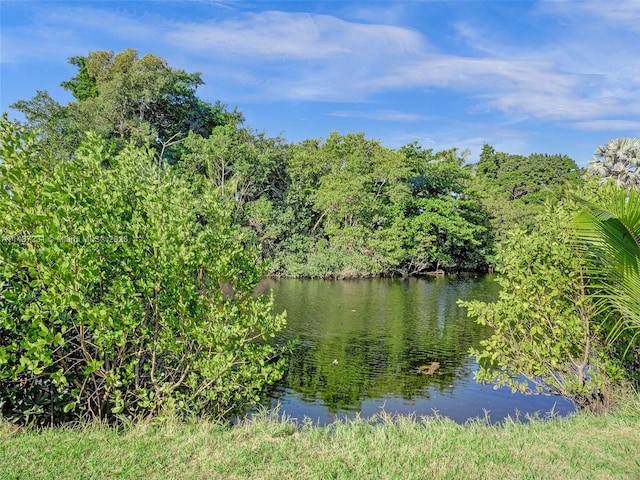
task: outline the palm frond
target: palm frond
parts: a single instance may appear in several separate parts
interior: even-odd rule
[[[615,314],[610,316],[617,318],[620,323],[614,330],[632,328],[640,331],[640,192],[633,190],[615,189],[606,201],[596,204],[576,196],[572,197],[585,208],[573,219],[573,229],[576,237],[585,248],[591,287],[594,291],[594,296],[604,299]]]

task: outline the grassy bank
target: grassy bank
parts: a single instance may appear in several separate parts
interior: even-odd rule
[[[119,432],[111,428],[91,426],[78,429],[57,429],[38,432],[19,430],[5,424],[0,429],[0,478],[94,479],[121,478],[237,479],[242,478],[269,479],[328,479],[332,478],[419,479],[439,478],[462,479],[519,478],[542,479],[640,479],[640,416],[637,411],[599,417],[576,415],[568,419],[538,420],[525,424],[511,421],[497,427],[475,422],[459,425],[445,419],[384,419],[377,423],[357,421],[320,428],[309,425],[295,426],[280,419],[265,418],[230,428],[204,422],[189,424],[170,423],[161,426],[139,425]]]

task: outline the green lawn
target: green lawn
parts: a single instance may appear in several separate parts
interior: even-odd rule
[[[377,423],[356,421],[321,427],[309,425],[295,426],[281,419],[264,418],[233,427],[224,427],[209,422],[187,423],[170,422],[161,426],[139,425],[120,431],[105,427],[64,428],[41,431],[19,430],[7,424],[0,427],[0,478],[91,479],[131,478],[222,479],[331,479],[336,478],[369,479],[512,479],[640,479],[640,415],[633,412],[597,417],[580,414],[567,419],[536,420],[526,424],[513,422],[493,427],[478,421],[460,425],[445,419],[382,419]]]

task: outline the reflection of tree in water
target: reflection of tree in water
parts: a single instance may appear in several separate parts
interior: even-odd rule
[[[428,398],[431,388],[442,390],[455,388],[456,379],[468,376],[471,368],[469,349],[488,335],[487,329],[474,324],[456,304],[457,298],[481,298],[495,294],[496,290],[491,279],[479,277],[450,277],[442,279],[412,280],[408,282],[386,279],[350,282],[341,290],[339,282],[308,282],[315,295],[321,296],[312,303],[321,306],[321,311],[313,313],[313,320],[309,321],[310,312],[305,312],[306,322],[301,329],[300,314],[305,310],[287,305],[289,324],[288,333],[303,340],[291,357],[288,372],[281,386],[294,390],[304,401],[322,401],[330,411],[359,409],[363,400],[396,395],[405,399]],[[289,303],[296,298],[309,299],[309,291],[281,292]],[[437,362],[438,367],[428,374],[418,368]],[[276,303],[281,289],[286,290],[287,281],[276,288]],[[305,282],[294,282],[297,290],[305,287]],[[340,360],[336,367],[332,363],[334,359]]]

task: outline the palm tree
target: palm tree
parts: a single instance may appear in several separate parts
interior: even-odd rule
[[[610,140],[606,145],[598,147],[595,152],[595,156],[600,159],[593,158],[589,163],[586,170],[589,174],[601,177],[604,182],[608,179],[613,179],[618,186],[625,188],[640,188],[640,139],[636,138],[622,137],[616,139]]]
[[[640,189],[627,190],[612,186],[610,195],[597,204],[575,197],[584,208],[575,218],[573,224],[576,237],[584,247],[589,267],[590,284],[593,288],[593,294],[600,303],[607,318],[615,320],[611,327],[609,340],[613,341],[626,331],[631,334],[628,347],[631,348],[640,334]]]

